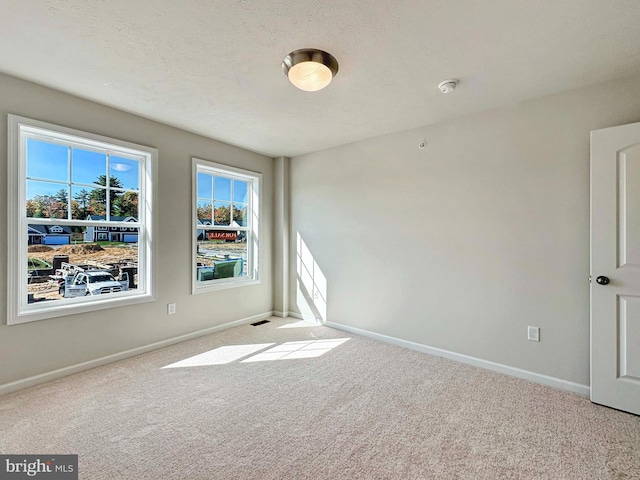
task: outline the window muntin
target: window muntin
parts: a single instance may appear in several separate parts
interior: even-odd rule
[[[194,248],[193,259],[194,263],[193,288],[194,293],[250,283],[258,282],[259,234],[259,187],[261,178],[259,174],[194,158]]]
[[[152,300],[152,183],[157,155],[154,149],[15,116],[9,115],[9,255],[9,276],[17,281],[9,282],[8,324],[18,323],[144,301]],[[103,288],[70,289],[77,272],[103,269],[114,276],[119,283],[112,282]]]

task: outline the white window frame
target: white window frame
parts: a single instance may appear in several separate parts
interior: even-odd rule
[[[155,233],[156,203],[154,186],[156,175],[158,153],[157,149],[23,117],[8,114],[8,269],[7,325],[11,325],[151,301],[155,300],[154,291],[155,280],[154,275],[157,244]],[[51,218],[30,218],[26,216],[26,138],[38,138],[45,141],[71,146],[134,157],[140,161],[139,219],[135,226],[139,228],[138,255],[138,289],[96,297],[67,299],[60,301],[28,303],[27,294],[28,224],[36,224],[71,226],[120,226],[121,222],[91,221]]]
[[[261,235],[262,204],[261,199],[262,174],[247,170],[193,157],[192,162],[192,260],[191,264],[192,272],[192,294],[206,293],[223,289],[261,284],[261,260],[262,256]],[[202,172],[245,181],[249,183],[248,201],[247,240],[247,271],[253,273],[240,277],[232,277],[198,282],[197,277],[197,260],[198,230],[212,231],[219,230],[229,230],[229,226],[222,226],[198,224],[197,208],[198,204],[197,187],[198,183],[198,172]]]

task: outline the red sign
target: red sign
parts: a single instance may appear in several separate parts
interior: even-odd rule
[[[209,231],[208,234],[208,239],[211,240],[237,240],[238,234],[236,231],[229,232],[219,231]]]

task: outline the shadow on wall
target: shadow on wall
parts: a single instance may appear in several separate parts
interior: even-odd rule
[[[326,322],[327,304],[327,280],[301,236],[297,231],[296,248],[296,269],[297,273],[296,298],[296,304],[303,318],[308,321],[313,321],[317,323],[322,323]]]

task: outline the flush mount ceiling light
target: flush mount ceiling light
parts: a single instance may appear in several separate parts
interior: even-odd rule
[[[317,91],[327,86],[338,71],[338,61],[330,54],[321,50],[313,49],[301,49],[292,52],[285,57],[282,63],[283,72],[296,87],[305,91]]]

